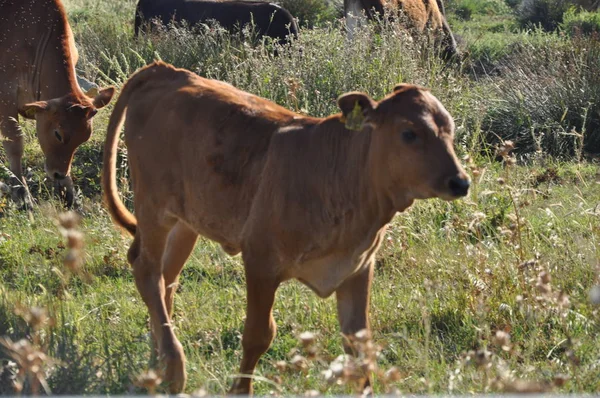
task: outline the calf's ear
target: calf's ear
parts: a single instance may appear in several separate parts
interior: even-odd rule
[[[99,91],[92,101],[93,105],[96,109],[99,109],[103,107],[108,104],[111,100],[114,94],[115,90],[113,87],[109,87]]]
[[[39,112],[49,110],[49,105],[47,101],[39,101],[31,103],[26,104],[19,110],[19,114],[25,118],[31,119],[35,119],[35,115]]]
[[[344,122],[347,129],[360,131],[370,122],[370,118],[377,104],[366,94],[358,92],[352,92],[344,94],[338,98],[337,102],[342,112],[342,122]]]

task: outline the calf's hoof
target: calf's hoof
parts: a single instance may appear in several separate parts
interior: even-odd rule
[[[183,391],[185,387],[187,378],[185,366],[185,355],[183,354],[183,350],[180,343],[173,353],[165,354],[162,361],[165,367],[164,378],[164,383],[170,394],[177,394]]]
[[[252,392],[251,379],[249,378],[245,378],[236,378],[234,381],[232,386],[228,392],[228,395],[252,395],[253,391]]]

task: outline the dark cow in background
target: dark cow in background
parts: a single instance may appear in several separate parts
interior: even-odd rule
[[[423,32],[426,28],[430,28],[437,32],[438,43],[442,53],[442,57],[447,60],[455,58],[458,54],[457,45],[454,37],[445,17],[445,11],[443,0],[344,0],[344,11],[350,37],[356,27],[361,24],[362,20],[365,17],[370,20],[376,19],[377,15],[382,18],[386,12],[394,14],[401,10],[403,11],[407,18],[411,28],[413,28],[418,32]]]
[[[210,20],[214,20],[227,30],[234,31],[237,27],[241,28],[249,24],[253,24],[258,37],[268,36],[274,39],[282,45],[289,42],[289,36],[297,37],[298,27],[292,15],[285,9],[273,3],[254,1],[241,1],[237,0],[223,1],[201,0],[140,0],[137,5],[135,20],[135,31],[136,37],[143,28],[144,23],[154,20],[158,20],[165,26],[172,22],[176,23],[185,21],[191,26]]]
[[[48,177],[67,189],[67,206],[72,204],[72,182],[69,175],[74,152],[79,145],[88,140],[92,132],[91,118],[110,101],[114,92],[113,87],[102,90],[93,98],[87,97],[77,84],[74,66],[77,60],[77,52],[63,6],[59,0],[1,0],[0,5],[0,130],[4,138],[2,142],[14,177],[12,183],[20,188],[14,189],[13,198],[21,202],[26,196],[22,174],[23,135],[18,124],[18,116],[36,120],[37,136],[45,157],[45,169]]]

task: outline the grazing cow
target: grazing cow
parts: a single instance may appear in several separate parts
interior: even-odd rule
[[[342,333],[351,334],[368,327],[367,310],[375,256],[388,224],[397,212],[407,209],[415,200],[436,197],[451,201],[467,194],[470,182],[453,151],[454,121],[442,105],[428,90],[408,84],[399,85],[379,103],[359,91],[344,94],[337,100],[342,113],[321,119],[297,114],[267,100],[242,91],[220,81],[206,79],[163,63],[156,63],[139,70],[125,84],[110,119],[105,143],[102,181],[106,205],[115,222],[135,236],[128,253],[138,289],[149,310],[157,348],[166,367],[165,378],[173,393],[182,391],[186,381],[183,350],[171,327],[173,296],[180,273],[200,234],[217,242],[230,256],[242,252],[247,286],[247,315],[242,340],[243,352],[240,374],[250,375],[275,336],[276,325],[271,312],[276,290],[281,283],[295,277],[322,298],[336,293]],[[125,118],[125,136],[134,195],[135,217],[123,206],[116,185],[116,158],[119,132]],[[252,393],[251,378],[238,378],[234,383],[231,393]]]
[[[445,17],[445,11],[443,0],[344,0],[344,10],[349,34],[351,35],[354,30],[361,22],[362,17],[372,20],[378,16],[383,17],[386,10],[392,13],[396,13],[401,9],[406,16],[410,25],[418,32],[423,32],[426,28],[430,28],[438,32],[438,44],[441,49],[443,58],[447,60],[455,58],[458,53],[456,42]]]
[[[295,20],[287,10],[275,4],[258,1],[228,0],[223,1],[213,0],[140,0],[137,5],[135,20],[135,35],[137,36],[146,21],[158,20],[165,26],[172,22],[180,22],[185,21],[191,26],[213,19],[230,32],[249,24],[253,24],[258,37],[268,36],[276,40],[282,45],[289,42],[289,36],[297,37],[298,29]]]
[[[26,197],[22,176],[23,135],[18,124],[18,116],[36,120],[37,136],[45,157],[45,169],[49,178],[67,188],[67,206],[72,204],[72,183],[69,175],[73,154],[78,146],[89,139],[92,131],[91,119],[97,111],[109,102],[114,92],[113,87],[102,90],[93,98],[87,97],[77,85],[74,66],[77,60],[77,52],[63,6],[59,0],[1,0],[0,5],[0,130],[4,138],[3,143],[16,184],[22,188],[15,190],[15,199],[21,201]]]

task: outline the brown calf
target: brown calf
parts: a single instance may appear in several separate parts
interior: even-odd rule
[[[78,146],[89,139],[92,131],[91,119],[98,110],[110,101],[114,92],[113,88],[102,89],[95,98],[88,98],[77,85],[74,66],[77,61],[77,52],[63,6],[59,0],[0,0],[0,131],[5,138],[3,144],[17,185],[22,185],[22,174],[23,136],[18,125],[18,115],[36,120],[37,136],[45,157],[45,169],[49,178],[60,182],[68,188],[72,187],[69,175],[73,154]],[[22,188],[16,190],[16,199],[23,199],[26,192]]]
[[[458,52],[456,42],[445,16],[445,11],[443,0],[344,0],[344,9],[349,35],[352,35],[354,30],[361,22],[363,16],[370,20],[377,18],[383,18],[386,11],[392,14],[397,14],[399,10],[403,11],[407,18],[410,28],[413,28],[416,32],[423,33],[426,28],[430,28],[437,33],[438,43],[441,49],[443,58],[449,60],[457,56]]]
[[[368,327],[367,314],[374,259],[390,219],[418,199],[439,197],[449,201],[468,194],[469,180],[453,152],[454,121],[442,105],[428,90],[408,84],[397,85],[392,93],[378,102],[359,92],[346,93],[337,100],[342,112],[324,119],[302,116],[264,99],[242,91],[220,81],[209,80],[160,62],[139,70],[126,82],[109,121],[103,167],[103,186],[106,203],[115,222],[135,236],[128,254],[139,292],[148,307],[156,343],[165,366],[171,393],[183,390],[186,381],[183,350],[170,325],[175,285],[199,234],[218,242],[229,255],[243,254],[247,287],[247,315],[243,335],[240,373],[252,374],[261,355],[268,349],[277,331],[272,311],[276,288],[283,282],[296,277],[322,298],[336,293],[341,331],[347,335]],[[125,135],[135,200],[135,217],[125,208],[118,196],[115,175],[118,136],[127,109]],[[248,394],[252,391],[250,378],[236,379],[231,392]]]

